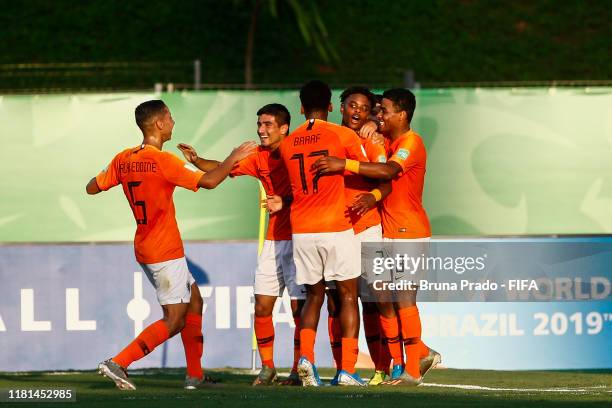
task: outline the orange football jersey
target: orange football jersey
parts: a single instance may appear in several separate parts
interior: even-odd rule
[[[271,151],[263,148],[259,146],[254,153],[237,163],[230,174],[232,177],[244,175],[248,175],[257,178],[261,181],[265,191],[269,194],[273,193],[283,197],[291,196],[291,188],[286,168],[281,159],[279,150]],[[290,218],[291,210],[291,206],[284,206],[281,210],[269,216],[266,240],[291,240],[291,223]]]
[[[426,167],[426,149],[420,136],[411,129],[399,138],[390,143],[388,153],[390,157],[387,161],[394,161],[402,167],[402,171],[392,182],[392,191],[383,202],[381,214],[384,237],[398,239],[411,239],[431,237],[430,223],[422,204],[422,197]]]
[[[347,173],[345,177],[346,195],[347,205],[351,205],[359,195],[372,190],[378,186],[378,182],[352,173]],[[349,213],[355,234],[359,234],[368,228],[382,223],[377,207],[374,207],[361,217],[352,212]],[[369,139],[359,139],[368,161],[376,163],[386,163],[386,152],[384,146],[379,144],[375,144]]]
[[[157,263],[183,257],[184,253],[182,241],[175,217],[175,209],[172,196],[176,185],[194,191],[198,191],[198,182],[204,173],[191,165],[184,162],[171,153],[161,151],[152,145],[143,145],[127,149],[117,154],[107,168],[95,177],[99,188],[104,191],[121,183],[125,195],[132,209],[137,225],[134,244],[137,262],[148,264]]]
[[[332,156],[363,161],[367,161],[357,136],[353,131],[347,128],[321,120],[310,119],[291,133],[281,144],[279,148],[288,173],[293,195],[293,201],[291,211],[291,223],[293,233],[319,233],[344,231],[352,227],[348,213],[345,193],[344,174],[339,173],[320,175],[311,169],[312,164],[321,157]]]

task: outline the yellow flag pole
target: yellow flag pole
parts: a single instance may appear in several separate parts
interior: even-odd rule
[[[263,206],[263,203],[266,199],[266,193],[260,181],[259,183],[259,220],[258,243],[258,257],[261,253],[263,248],[265,238],[266,216],[266,210]],[[257,345],[257,340],[255,332],[255,315],[253,312],[252,325],[253,329],[252,334],[252,339],[251,370],[254,371],[256,370]]]

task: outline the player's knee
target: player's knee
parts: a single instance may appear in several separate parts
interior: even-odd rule
[[[356,306],[358,302],[358,298],[356,294],[352,294],[348,293],[342,296],[341,301],[342,307],[345,307]]]
[[[388,318],[392,318],[396,317],[395,309],[394,308],[392,304],[388,303],[384,302],[386,303],[378,303],[377,306],[378,311],[383,317]]]
[[[311,292],[313,293],[309,293],[309,303],[310,303],[320,308],[323,304],[325,299],[325,295],[324,293],[320,294],[321,293]]]
[[[175,335],[181,331],[184,327],[185,323],[185,319],[184,316],[172,316],[167,319],[167,323],[170,336],[171,337]]]
[[[271,306],[262,302],[256,302],[255,305],[255,316],[260,317],[266,317],[272,315],[273,309],[273,304],[271,308]]]

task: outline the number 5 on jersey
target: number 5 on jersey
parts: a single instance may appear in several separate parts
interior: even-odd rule
[[[147,224],[146,206],[145,201],[141,200],[137,201],[135,197],[135,193],[134,192],[135,188],[139,186],[143,181],[132,181],[127,183],[130,197],[130,201],[137,224]],[[142,218],[139,217],[136,210],[136,207],[141,207],[142,211]]]

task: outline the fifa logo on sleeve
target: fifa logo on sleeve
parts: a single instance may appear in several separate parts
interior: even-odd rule
[[[408,157],[410,153],[408,150],[402,148],[398,150],[397,155],[399,157],[404,160],[406,160]]]

